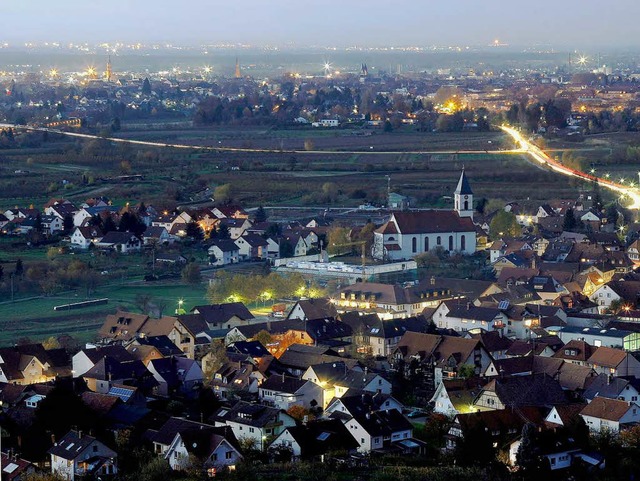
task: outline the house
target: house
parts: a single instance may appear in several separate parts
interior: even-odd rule
[[[231,407],[222,407],[217,410],[210,419],[218,426],[229,426],[238,441],[251,440],[256,448],[264,451],[268,446],[269,442],[280,434],[288,427],[296,426],[296,420],[282,410],[277,408],[239,401]]]
[[[229,356],[230,360],[218,368],[213,374],[213,378],[211,384],[213,391],[220,400],[227,400],[240,393],[244,393],[257,394],[259,386],[265,380],[266,376],[261,372],[256,363],[250,361],[245,358],[240,360],[244,356]],[[203,369],[206,373],[207,365],[203,361]]]
[[[172,236],[170,236],[166,228],[161,226],[148,226],[142,234],[143,245],[147,246],[158,245],[167,245],[174,242],[175,238]]]
[[[172,357],[152,360],[147,364],[147,368],[158,384],[154,389],[154,393],[159,396],[166,397],[170,397],[175,394],[179,394],[186,397],[193,397],[195,389],[202,385],[204,376],[201,367],[195,360],[182,357]]]
[[[47,451],[51,458],[51,473],[69,481],[77,479],[83,479],[88,476],[113,476],[117,474],[117,453],[95,438],[80,431],[70,431]]]
[[[441,300],[451,299],[454,295],[450,288],[439,288],[427,284],[395,285],[391,284],[360,282],[356,282],[355,284],[346,286],[339,289],[334,296],[334,304],[339,311],[358,311],[362,313],[376,313],[383,319],[387,319],[413,316],[421,314],[426,307],[437,307]]]
[[[296,233],[291,233],[287,234],[283,234],[279,239],[280,252],[281,252],[283,257],[295,257],[306,256],[310,246],[307,244],[303,235]],[[290,252],[290,255],[285,255],[287,252],[287,247]]]
[[[213,477],[223,469],[234,469],[236,464],[241,461],[243,457],[235,438],[228,439],[219,433],[220,429],[213,427],[205,427],[199,426],[180,430],[175,436],[164,456],[173,470],[182,471],[192,468],[194,460],[204,469],[209,477]]]
[[[580,411],[580,415],[584,420],[590,431],[601,433],[607,431],[613,433],[618,433],[621,429],[640,422],[640,408],[637,403],[602,397],[596,397]]]
[[[72,247],[76,247],[82,249],[87,249],[102,240],[103,234],[100,228],[92,226],[86,226],[84,227],[76,227],[70,237],[70,242]]]
[[[105,394],[109,392],[114,385],[126,385],[140,387],[143,391],[148,392],[151,388],[157,384],[152,375],[141,361],[137,360],[121,362],[111,357],[107,356],[101,359],[90,369],[82,375],[89,389],[94,392]]]
[[[610,374],[614,376],[631,376],[636,377],[640,376],[640,362],[631,354],[622,350],[608,347],[599,347],[589,358],[586,363],[598,373]]]
[[[467,299],[462,298],[441,302],[434,313],[432,318],[437,327],[447,329],[453,329],[457,331],[465,331],[482,330],[489,331],[496,330],[501,331],[507,327],[508,319],[506,314],[496,307],[488,307],[476,306]]]
[[[111,346],[107,346],[90,349],[82,349],[72,357],[72,369],[73,377],[76,378],[80,377],[96,365],[101,360],[106,357],[110,357],[120,362],[134,361],[135,357],[126,349],[120,345],[115,345]]]
[[[239,325],[244,325],[254,318],[252,314],[243,303],[239,302],[205,305],[199,305],[192,308],[190,312],[197,314],[205,321],[209,329],[221,329],[223,328],[230,329]]]
[[[348,391],[341,397],[336,397],[330,401],[324,412],[324,417],[337,417],[344,420],[350,417],[354,417],[381,410],[387,410],[394,409],[402,413],[404,407],[401,403],[390,395],[378,392],[372,393],[353,389]],[[334,413],[339,413],[334,416]]]
[[[444,379],[438,386],[433,396],[429,402],[433,407],[433,412],[452,417],[458,414],[472,411],[474,401],[487,381],[479,377],[472,377],[468,379]]]
[[[323,394],[321,400],[321,406],[324,410],[332,399],[341,397],[350,390],[354,390],[372,393],[391,394],[391,383],[378,374],[370,373],[365,370],[364,372],[359,369],[348,369],[347,365],[343,362],[335,362],[309,366],[302,376],[302,380],[309,380],[318,385],[321,386]]]
[[[327,298],[312,298],[310,299],[302,299],[296,302],[288,314],[287,319],[294,319],[307,320],[336,317],[338,313],[334,304]]]
[[[240,251],[238,246],[233,240],[227,239],[214,239],[208,250],[208,254],[210,258],[210,265],[219,266],[233,264],[239,262]]]
[[[612,302],[617,301],[630,306],[633,310],[640,305],[640,281],[627,281],[622,280],[618,281],[612,281],[599,287],[589,296],[592,301],[598,304],[600,313],[608,311],[611,306]]]
[[[481,391],[473,403],[474,407],[485,409],[501,410],[510,407],[533,406],[540,407],[567,404],[568,400],[558,382],[545,373],[529,375],[504,377],[491,380]]]
[[[323,397],[323,388],[319,385],[309,380],[290,377],[283,375],[272,375],[259,386],[259,399],[264,404],[278,408],[286,411],[295,405],[303,407],[307,409],[315,409],[322,405]]]
[[[345,422],[345,426],[351,435],[359,444],[358,451],[364,453],[368,453],[375,450],[381,450],[390,448],[394,445],[410,440],[413,441],[413,425],[403,414],[396,410],[392,409],[368,413],[351,418]]]
[[[233,435],[230,428],[226,427],[216,428],[212,425],[194,421],[178,417],[170,417],[157,429],[149,429],[143,434],[144,439],[152,443],[154,453],[164,457],[175,439],[176,435],[183,431],[194,429],[207,429],[212,428],[216,429],[218,434],[228,439],[233,439]]]
[[[311,421],[297,426],[287,428],[271,442],[269,449],[275,451],[282,449],[290,449],[294,459],[314,460],[320,458],[324,455],[333,452],[355,453],[360,444],[355,440],[344,424],[339,419],[324,419]]]
[[[565,360],[567,362],[583,366],[587,366],[587,361],[596,350],[597,348],[583,341],[577,340],[570,340],[560,349],[552,357]]]
[[[219,220],[218,230],[222,226],[226,226],[229,232],[230,238],[233,241],[237,240],[247,229],[251,227],[252,223],[246,218],[236,218],[226,217]]]
[[[358,361],[352,358],[348,358],[340,357],[336,351],[326,346],[315,346],[296,343],[288,346],[278,359],[279,363],[293,375],[300,376],[307,370],[309,366],[326,363],[343,362],[346,364],[348,369],[353,369],[359,365]]]
[[[244,260],[257,259],[264,259],[268,258],[268,248],[269,244],[262,236],[255,234],[250,234],[246,233],[235,240],[236,245],[238,246],[240,259]]]
[[[639,391],[640,385],[637,383],[636,378],[626,377],[615,377],[610,374],[601,373],[593,379],[582,395],[587,400],[592,400],[596,397],[600,397],[612,399],[617,399],[631,403],[639,403]]]
[[[396,349],[391,358],[391,364],[393,369],[399,372],[404,379],[412,383],[415,396],[426,403],[431,399],[439,383],[444,379],[460,377],[462,372],[479,375],[485,371],[491,361],[490,355],[477,339],[466,339],[457,337],[408,332],[400,340]]]
[[[42,230],[46,235],[51,236],[57,232],[61,232],[64,228],[63,223],[63,219],[54,215],[45,215],[40,218]]]
[[[13,347],[0,348],[0,382],[21,385],[28,385],[36,383],[45,383],[53,380],[59,375],[69,375],[69,362],[65,355],[59,358],[57,350],[48,351],[40,344],[29,344],[25,345],[17,345]]]
[[[95,245],[99,248],[108,249],[121,253],[126,253],[140,250],[142,244],[139,238],[133,234],[128,232],[110,231],[103,236]]]

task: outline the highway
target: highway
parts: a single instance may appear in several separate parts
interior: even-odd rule
[[[306,155],[323,155],[332,154],[355,155],[383,155],[426,154],[443,155],[466,154],[509,154],[520,153],[521,149],[509,150],[486,150],[464,151],[457,150],[441,151],[398,151],[376,150],[372,147],[368,150],[357,150],[353,151],[339,150],[332,151],[328,150],[297,150],[241,148],[218,146],[204,146],[146,141],[119,138],[115,137],[103,137],[96,135],[73,132],[49,128],[0,123],[0,129],[19,129],[40,132],[46,132],[89,140],[103,140],[115,142],[154,147],[196,150],[203,150],[217,152],[267,153],[282,153]]]
[[[607,178],[598,177],[594,175],[569,168],[556,161],[541,149],[525,139],[518,131],[510,127],[504,125],[499,127],[512,138],[520,148],[519,151],[533,159],[534,161],[551,170],[560,174],[589,181],[596,181],[602,186],[619,194],[623,197],[627,197],[631,199],[632,203],[628,208],[633,209],[640,209],[640,190],[637,188],[614,182]]]

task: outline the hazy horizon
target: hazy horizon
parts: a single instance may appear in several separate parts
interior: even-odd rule
[[[10,42],[167,42],[184,45],[229,44],[312,46],[356,46],[369,47],[409,45],[488,45],[496,39],[511,45],[548,45],[558,48],[632,48],[640,45],[633,39],[640,7],[638,0],[612,0],[606,4],[576,0],[531,2],[522,0],[499,0],[420,3],[413,1],[352,0],[348,2],[329,0],[313,5],[291,0],[279,0],[257,4],[248,0],[225,1],[213,0],[193,0],[179,4],[165,0],[138,0],[111,6],[78,0],[59,0],[55,3],[43,0],[30,0],[26,2],[11,2],[3,6],[3,27],[0,40]]]

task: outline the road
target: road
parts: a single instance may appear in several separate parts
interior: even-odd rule
[[[398,151],[376,150],[372,147],[368,150],[359,150],[351,151],[337,150],[333,151],[327,150],[292,150],[270,149],[240,148],[217,146],[204,146],[146,141],[119,138],[115,137],[103,137],[96,135],[65,131],[49,128],[0,123],[0,129],[19,129],[33,131],[46,132],[89,140],[105,140],[113,142],[126,143],[154,147],[166,147],[178,149],[203,150],[218,152],[268,153],[282,153],[306,155],[320,155],[333,154],[356,155],[383,155],[426,154],[443,155],[466,154],[510,154],[519,153],[520,149],[510,150],[485,150],[463,151],[458,150],[440,151]]]
[[[544,166],[557,173],[571,177],[574,177],[589,181],[597,181],[600,185],[621,195],[621,197],[627,197],[631,199],[632,203],[628,208],[633,209],[640,209],[640,189],[611,181],[609,178],[598,177],[594,175],[569,168],[556,161],[541,149],[525,139],[518,131],[510,127],[504,126],[499,127],[512,138],[520,148],[520,151],[531,158],[536,162]]]

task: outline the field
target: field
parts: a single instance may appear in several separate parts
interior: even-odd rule
[[[141,200],[162,207],[184,204],[197,199],[196,192],[205,188],[228,183],[232,185],[234,200],[249,206],[264,205],[302,206],[307,205],[356,206],[364,202],[385,203],[388,175],[392,191],[413,197],[415,207],[441,207],[446,205],[463,165],[472,180],[477,197],[496,198],[507,201],[523,199],[542,200],[552,197],[575,197],[578,189],[566,179],[539,171],[518,156],[498,150],[513,147],[502,133],[420,133],[409,129],[388,133],[378,131],[366,137],[354,135],[354,131],[321,129],[289,130],[248,129],[214,129],[124,131],[118,135],[144,140],[202,145],[276,150],[269,152],[192,151],[125,145],[92,145],[97,142],[52,138],[36,147],[4,152],[0,155],[0,172],[7,175],[0,182],[0,207],[42,205],[51,197],[64,197],[79,201],[98,194],[108,196],[118,205]],[[143,175],[144,179],[133,184],[103,179],[121,174],[123,161],[127,161],[129,172]],[[339,195],[328,199],[320,193],[325,183],[334,183]],[[314,151],[305,153],[305,141]],[[469,150],[482,153],[465,154]]]
[[[99,288],[90,298],[109,298],[109,304],[69,311],[54,311],[52,307],[85,300],[85,298],[77,293],[67,293],[62,295],[21,300],[13,303],[9,301],[0,303],[0,317],[3,327],[0,333],[0,345],[10,344],[20,338],[27,337],[35,341],[44,339],[52,335],[69,334],[83,341],[93,340],[106,315],[119,308],[140,313],[140,308],[136,301],[136,297],[141,294],[147,294],[153,297],[151,302],[163,300],[166,305],[164,314],[169,315],[173,314],[180,299],[184,301],[183,306],[187,311],[196,305],[206,303],[206,287],[202,286],[189,286],[180,284],[164,285],[153,285],[138,283],[125,285],[110,285]]]

